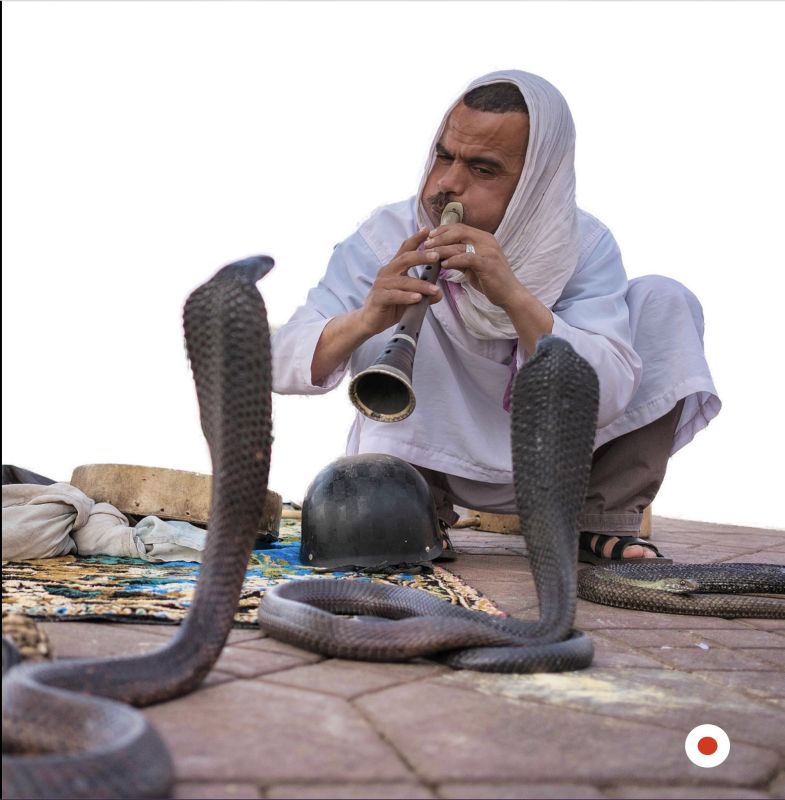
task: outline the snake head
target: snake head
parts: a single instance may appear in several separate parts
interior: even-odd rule
[[[655,581],[653,588],[663,591],[679,594],[687,594],[700,591],[700,584],[694,580],[686,578],[681,578],[672,577],[668,578],[662,578]]]

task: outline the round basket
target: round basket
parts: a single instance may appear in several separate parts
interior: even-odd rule
[[[138,516],[156,516],[161,518],[187,521],[197,525],[206,525],[209,518],[212,477],[207,474],[144,466],[117,464],[89,464],[76,467],[70,482],[96,502],[108,502],[123,513]],[[268,490],[258,530],[260,536],[277,538],[282,509],[282,498],[278,493]]]

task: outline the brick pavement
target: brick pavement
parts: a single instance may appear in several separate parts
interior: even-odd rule
[[[577,626],[591,632],[597,653],[592,668],[573,674],[515,676],[456,672],[430,663],[376,664],[322,658],[247,630],[235,630],[206,684],[193,695],[144,710],[172,750],[177,771],[176,798],[718,798],[785,798],[785,621],[735,620],[652,614],[608,608],[579,601]],[[536,600],[521,537],[464,530],[452,534],[460,557],[449,567],[509,613],[522,616],[536,614]],[[653,539],[678,561],[745,560],[785,564],[785,532],[655,518]],[[56,657],[141,653],[160,645],[175,629],[165,626],[82,623],[45,623]],[[731,754],[720,767],[705,770],[689,763],[682,744],[689,729],[706,721],[724,727],[731,740]]]

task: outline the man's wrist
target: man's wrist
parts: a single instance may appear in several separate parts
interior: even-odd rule
[[[358,346],[378,333],[376,329],[366,321],[363,307],[352,312],[347,315],[347,320],[358,340],[356,345]]]
[[[541,336],[551,334],[553,327],[553,313],[520,283],[519,289],[510,294],[510,299],[504,307],[519,337],[520,342],[526,352],[531,356],[536,348],[537,339]]]

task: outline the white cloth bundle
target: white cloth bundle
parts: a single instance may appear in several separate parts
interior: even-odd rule
[[[575,130],[571,114],[564,98],[554,86],[538,76],[520,71],[499,71],[484,76],[471,83],[463,94],[479,86],[500,82],[511,82],[518,86],[529,109],[530,123],[529,141],[522,175],[495,236],[519,281],[549,309],[554,305],[577,266],[580,246],[580,236],[575,198],[575,177],[574,162]],[[464,273],[446,269],[442,274],[445,279],[459,283],[462,289],[457,298],[458,310],[468,331],[479,339],[517,338],[517,334],[506,312],[468,284]],[[418,222],[420,226],[432,227],[422,203],[423,187],[435,161],[435,146],[443,134],[449,114],[461,101],[462,95],[447,112],[432,144],[431,155],[418,192]]]
[[[153,516],[145,517],[134,527],[130,527],[128,518],[112,505],[104,502],[96,503],[79,489],[67,483],[55,483],[50,485],[34,484],[8,484],[2,486],[2,560],[19,560],[52,558],[76,552],[79,556],[104,555],[137,558],[152,562],[180,561],[201,561],[206,542],[206,531],[183,521],[165,521]]]

